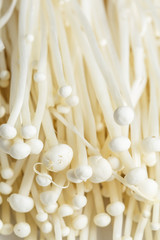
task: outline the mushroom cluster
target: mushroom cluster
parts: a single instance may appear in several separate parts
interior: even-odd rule
[[[145,235],[145,240],[160,240],[160,234],[160,93],[160,6],[158,0],[52,0],[0,0],[0,156],[0,234],[8,236],[13,233],[21,239],[30,240],[60,240],[65,239],[98,240],[97,229],[112,226],[112,240],[142,240]]]

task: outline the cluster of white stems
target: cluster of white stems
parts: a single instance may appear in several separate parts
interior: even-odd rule
[[[28,240],[60,240],[64,239],[71,240],[97,240],[97,227],[104,228],[112,227],[112,240],[142,240],[145,235],[145,240],[160,240],[160,131],[159,127],[160,117],[160,7],[159,0],[42,0],[0,0],[0,156],[0,234],[8,236],[13,233],[19,237]]]

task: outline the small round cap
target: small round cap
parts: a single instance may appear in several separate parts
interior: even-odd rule
[[[130,147],[131,143],[129,139],[130,138],[128,138],[124,136],[119,136],[121,137],[117,137],[111,140],[110,144],[109,142],[109,149],[110,147],[111,151],[116,152],[122,152],[128,150]]]
[[[8,199],[7,200],[9,203],[11,207],[14,211],[22,213],[26,213],[30,211],[31,211],[34,206],[34,202],[32,198],[30,197],[19,194],[15,194],[15,193],[11,195],[10,195]]]
[[[153,198],[157,196],[159,188],[158,185],[158,183],[152,179],[148,178],[146,179],[139,184],[138,187],[142,194],[144,194],[146,197]]]
[[[58,213],[60,217],[62,217],[71,216],[73,213],[73,209],[70,205],[66,204],[61,205],[58,209]]]
[[[39,186],[45,187],[50,185],[52,181],[52,177],[48,174],[42,173],[44,174],[38,175],[36,177],[36,181]]]
[[[133,109],[127,106],[122,106],[120,107],[119,107],[115,110],[114,115],[114,119],[116,123],[122,126],[128,125],[133,121],[134,117],[134,113]]]
[[[76,216],[73,221],[72,224],[74,228],[74,229],[78,230],[82,230],[83,229],[87,226],[88,222],[88,219],[86,215],[82,214],[81,214],[77,216]]]
[[[37,221],[41,222],[45,222],[48,218],[48,214],[44,212],[40,212],[38,213],[37,213],[36,217]]]
[[[109,225],[111,221],[111,217],[106,213],[99,213],[101,214],[97,214],[94,218],[94,222],[96,226],[101,227],[105,227]]]
[[[145,168],[139,167],[137,167],[132,169],[126,174],[125,179],[126,180],[128,184],[135,185],[136,185],[140,184],[143,180],[147,179],[147,172]]]
[[[14,173],[13,169],[11,168],[5,168],[1,170],[1,174],[2,178],[8,180],[6,179],[11,179],[13,177]]]
[[[12,126],[8,124],[3,124],[1,125],[0,126],[0,136],[6,139],[13,139],[17,134],[17,130]]]
[[[73,157],[73,151],[71,147],[69,145],[65,144],[58,144],[53,147],[46,152],[43,157],[43,162],[46,167],[51,171],[56,172],[64,170],[70,163]]]
[[[92,156],[88,158],[88,164],[91,166],[93,173],[90,179],[91,182],[96,183],[100,183],[105,181],[110,178],[112,174],[112,170],[111,166],[107,160],[108,159],[106,159],[101,156]]]
[[[48,221],[47,221],[43,223],[41,227],[41,231],[44,233],[46,233],[46,234],[51,232],[52,230],[52,224]]]
[[[28,139],[32,138],[36,135],[36,131],[37,131],[35,126],[31,125],[25,125],[27,126],[23,126],[21,129],[21,134],[24,139]]]
[[[118,216],[123,213],[125,209],[125,205],[121,202],[119,201],[117,201],[113,203],[107,205],[106,210],[111,216]]]
[[[13,230],[16,236],[18,236],[20,238],[24,238],[28,236],[31,232],[31,229],[29,224],[25,222],[19,222],[21,223],[17,223],[14,227]]]
[[[60,96],[63,96],[61,97],[66,98],[70,96],[72,92],[72,87],[68,85],[66,85],[61,87],[60,87],[58,92]]]
[[[43,147],[43,142],[39,139],[31,139],[26,142],[30,147],[31,149],[31,154],[33,154],[37,155],[42,151]]]
[[[29,145],[23,142],[16,142],[11,146],[10,150],[9,154],[11,154],[9,155],[15,159],[20,160],[25,158],[28,157],[31,151],[31,149]]]
[[[75,195],[72,201],[73,206],[78,209],[80,209],[84,207],[87,203],[87,198],[83,195],[78,195],[80,194],[76,195]]]
[[[89,179],[92,175],[92,168],[90,166],[86,165],[82,165],[82,166],[77,167],[74,171],[76,177],[81,180],[86,181],[88,180],[86,179]]]

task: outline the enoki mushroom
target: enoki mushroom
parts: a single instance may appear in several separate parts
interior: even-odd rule
[[[0,0],[0,209],[0,234],[8,236],[10,240],[13,234],[26,240],[60,240],[64,239],[71,240],[99,240],[97,233],[98,228],[111,229],[113,240],[148,240],[160,240],[160,234],[160,93],[160,5],[158,0],[52,0]],[[107,235],[105,239],[111,240]]]

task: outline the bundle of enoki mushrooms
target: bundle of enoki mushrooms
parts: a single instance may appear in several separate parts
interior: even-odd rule
[[[0,157],[0,234],[7,235],[10,240],[14,234],[26,240],[74,240],[78,238],[82,240],[103,240],[96,235],[98,227],[107,229],[111,228],[113,240],[149,240],[160,240],[160,131],[159,127],[160,115],[160,4],[158,0],[20,0],[0,0]],[[107,234],[104,239],[111,240]]]

